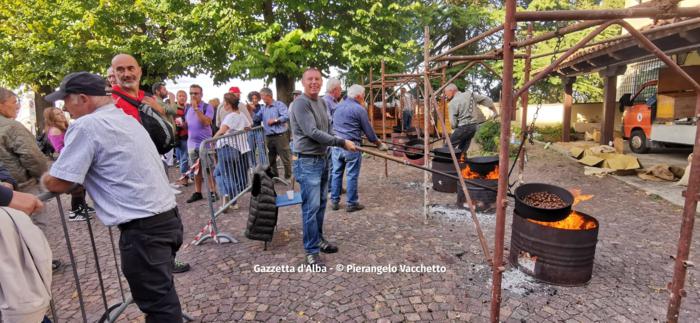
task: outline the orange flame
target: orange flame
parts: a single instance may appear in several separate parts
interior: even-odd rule
[[[572,205],[574,206],[583,201],[585,201],[589,200],[595,196],[593,195],[585,195],[581,194],[581,189],[577,189],[575,188],[569,190],[572,194],[574,198],[574,200]]]
[[[554,222],[546,222],[536,221],[528,218],[528,221],[541,225],[555,228],[559,229],[570,230],[588,230],[596,228],[597,226],[596,222],[591,218],[578,213],[573,210],[568,217],[562,220]]]
[[[498,167],[495,167],[494,170],[489,173],[485,176],[485,179],[498,179],[499,177],[499,171]]]
[[[482,177],[476,172],[472,171],[468,165],[461,171],[463,179],[476,179]]]
[[[481,178],[486,179],[491,179],[491,180],[500,178],[499,177],[499,171],[498,167],[495,167],[494,170],[489,173],[485,176],[483,176],[476,172],[472,171],[468,165],[467,165],[463,168],[461,172],[464,179],[477,179]]]

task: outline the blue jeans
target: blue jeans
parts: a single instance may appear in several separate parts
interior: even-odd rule
[[[412,126],[412,122],[413,112],[409,110],[403,110],[402,117],[403,129],[406,130],[411,128]]]
[[[231,199],[239,194],[247,187],[248,181],[248,159],[236,149],[228,146],[216,149],[217,153],[217,164],[214,171],[214,177],[216,181],[218,191],[220,195],[228,195]]]
[[[360,173],[361,163],[362,159],[361,152],[351,152],[335,146],[332,150],[332,164],[331,191],[331,201],[337,204],[340,200],[344,172],[347,170],[347,202],[348,206],[358,204],[358,181]]]
[[[330,161],[327,155],[316,157],[300,157],[293,162],[293,171],[300,185],[302,201],[302,214],[303,240],[304,248],[307,254],[318,254],[320,250],[319,244],[323,238],[323,224],[327,200],[328,188],[328,177],[330,165]]]
[[[180,174],[182,175],[186,173],[188,171],[189,167],[188,162],[188,158],[187,139],[183,139],[185,140],[179,140],[178,144],[175,148],[175,153],[179,163]]]

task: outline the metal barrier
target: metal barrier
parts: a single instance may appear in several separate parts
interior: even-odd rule
[[[260,165],[265,166],[269,165],[264,139],[264,133],[261,125],[248,131],[239,131],[222,136],[205,140],[200,146],[200,155],[201,172],[203,176],[204,190],[204,195],[208,200],[208,205],[210,212],[210,218],[208,222],[196,235],[190,244],[198,245],[210,239],[218,243],[237,243],[238,241],[230,235],[219,231],[216,221],[217,217],[238,201],[240,197],[250,190],[251,170]],[[211,198],[212,192],[222,200],[221,206],[217,207],[216,201]],[[215,187],[211,187],[208,176],[213,176]]]
[[[133,301],[131,297],[125,294],[123,285],[120,276],[121,272],[118,265],[116,249],[113,238],[112,228],[108,227],[110,241],[112,249],[112,254],[119,284],[121,300],[110,306],[108,304],[102,271],[97,249],[95,243],[95,237],[92,226],[92,219],[88,216],[86,221],[90,242],[95,263],[95,269],[97,273],[100,290],[100,294],[104,311],[98,322],[114,322],[126,309]],[[82,321],[88,322],[83,294],[75,256],[72,245],[70,236],[66,222],[66,217],[64,213],[60,195],[46,192],[39,195],[38,198],[45,202],[53,198],[57,200],[57,206],[70,261],[78,299]],[[52,299],[51,307],[53,322],[60,322]]]
[[[105,288],[104,277],[102,270],[102,265],[95,242],[95,236],[92,225],[93,220],[89,215],[85,222],[87,226],[88,235],[89,239],[96,272],[99,285],[100,299],[104,310],[96,322],[115,322],[133,301],[132,297],[125,290],[122,281],[122,276],[117,255],[117,249],[114,242],[114,235],[112,231],[112,227],[107,227],[111,249],[112,256],[116,272],[116,277],[118,282],[120,299],[109,305],[107,288]],[[82,322],[86,323],[89,322],[81,281],[81,275],[79,275],[77,262],[67,224],[60,195],[55,193],[45,192],[36,196],[45,203],[52,199],[56,199],[58,211],[63,231],[73,276]],[[56,308],[54,299],[52,299],[51,305],[52,323],[60,322]],[[183,312],[183,318],[187,321],[192,321],[191,317]],[[88,205],[83,205],[84,210]],[[70,322],[75,320],[66,320]],[[71,295],[71,299],[75,297]]]

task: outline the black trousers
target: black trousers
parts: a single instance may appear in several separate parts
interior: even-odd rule
[[[134,301],[146,316],[146,322],[150,323],[161,322],[183,322],[181,305],[175,287],[172,273],[176,252],[183,243],[183,227],[177,207],[173,209],[147,218],[135,220],[119,225],[121,233],[119,242],[119,246],[121,254],[122,270],[128,282]]]
[[[469,148],[471,141],[475,134],[477,129],[478,129],[478,125],[474,124],[466,124],[468,125],[463,125],[456,128],[450,137],[450,140],[454,148],[457,148],[461,150],[463,155],[466,156],[466,153]],[[458,158],[461,156],[457,156]]]
[[[289,145],[289,138],[285,133],[278,135],[265,136],[265,142],[268,149],[268,162],[275,177],[279,177],[277,166],[277,156],[279,156],[282,161],[284,168],[284,175],[287,179],[292,176],[291,163],[291,151]]]

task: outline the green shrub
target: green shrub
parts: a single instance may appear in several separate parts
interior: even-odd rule
[[[535,127],[534,139],[544,142],[557,142],[561,141],[563,129],[562,125],[555,125],[553,126],[539,126]],[[570,133],[572,132],[570,129]]]
[[[481,145],[483,151],[490,152],[495,152],[497,151],[500,138],[500,123],[496,121],[490,120],[481,125],[475,135],[475,139],[477,143]]]

